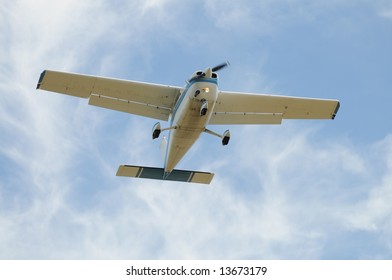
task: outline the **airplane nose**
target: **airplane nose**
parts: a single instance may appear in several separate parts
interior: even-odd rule
[[[212,76],[212,69],[211,68],[207,68],[207,70],[206,68],[204,72],[205,74],[206,79],[207,78],[211,78]]]

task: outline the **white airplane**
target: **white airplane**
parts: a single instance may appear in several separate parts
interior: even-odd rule
[[[159,122],[154,125],[152,132],[152,139],[157,139],[162,131],[169,131],[168,138],[164,137],[160,146],[164,162],[164,168],[127,165],[120,165],[116,176],[122,176],[209,184],[213,178],[214,174],[209,172],[191,171],[174,169],[179,162],[200,136],[204,132],[221,138],[222,145],[228,145],[230,138],[230,133],[227,129],[222,135],[206,128],[210,125],[269,124],[281,124],[282,119],[334,119],[338,111],[340,104],[338,100],[316,99],[222,91],[218,90],[218,76],[216,72],[228,66],[228,62],[195,73],[187,81],[184,87],[171,86],[85,75],[46,70],[41,75],[36,88],[83,98],[89,98],[89,104],[115,110],[169,122],[168,127],[162,128]]]

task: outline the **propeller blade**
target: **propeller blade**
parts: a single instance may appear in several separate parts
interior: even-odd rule
[[[214,67],[212,69],[213,72],[216,72],[230,65],[231,64],[227,61]]]

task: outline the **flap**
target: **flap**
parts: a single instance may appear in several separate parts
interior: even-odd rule
[[[247,124],[281,124],[283,114],[281,113],[226,113],[216,112],[212,114],[209,124],[212,125],[219,125],[230,124],[234,125]]]
[[[118,99],[109,98],[104,96],[91,95],[89,100],[89,104],[92,105],[123,112],[142,116],[161,120],[166,121],[168,120],[171,110],[171,109],[147,104],[139,103]]]

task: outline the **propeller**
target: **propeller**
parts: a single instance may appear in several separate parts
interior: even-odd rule
[[[212,71],[215,72],[216,72],[230,65],[229,61],[227,61],[225,62],[220,64],[212,68]]]
[[[215,66],[213,68],[209,68],[205,69],[208,70],[212,72],[216,72],[219,71],[224,68],[230,65],[231,64],[227,61],[225,62]],[[187,81],[188,83],[199,78],[207,76],[205,72],[199,72],[201,73]]]

